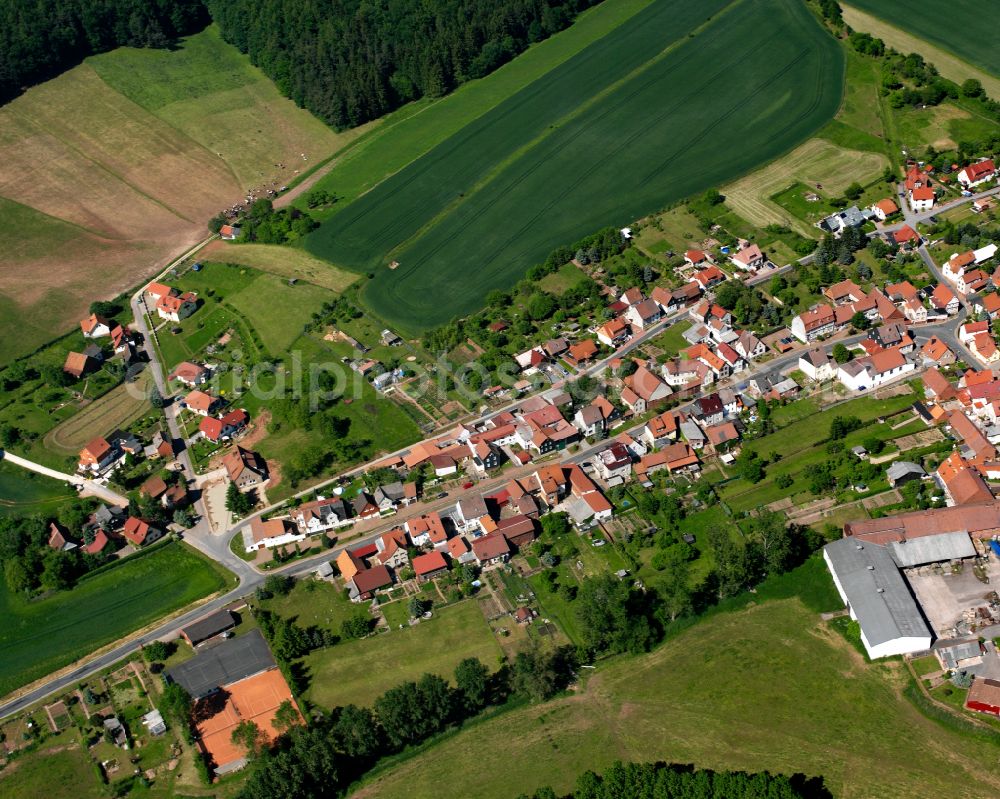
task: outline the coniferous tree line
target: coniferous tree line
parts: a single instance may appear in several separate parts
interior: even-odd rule
[[[120,46],[149,47],[165,47],[179,37],[202,29],[209,20],[203,0],[5,0],[0,6],[0,103],[8,102],[30,86],[53,77],[90,55],[107,51]]]
[[[219,26],[225,39],[243,52],[272,79],[284,94],[336,128],[352,127],[381,116],[407,102],[424,97],[442,96],[467,80],[485,76],[535,43],[568,26],[579,12],[600,0],[496,0],[486,3],[475,0],[383,0],[375,4],[358,0],[205,0],[212,17]]]

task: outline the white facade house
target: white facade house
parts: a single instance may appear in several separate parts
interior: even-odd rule
[[[822,348],[815,348],[799,356],[798,368],[812,380],[819,382],[832,379],[837,375],[837,364]]]

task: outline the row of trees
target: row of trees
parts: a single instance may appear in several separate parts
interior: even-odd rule
[[[512,665],[492,674],[478,658],[464,659],[454,670],[454,687],[438,675],[426,674],[415,682],[406,682],[388,690],[369,709],[352,705],[336,709],[332,714],[318,716],[307,726],[295,726],[269,750],[251,754],[251,774],[238,796],[242,799],[270,799],[277,796],[293,796],[299,799],[309,799],[334,795],[371,768],[380,758],[421,742],[476,715],[489,706],[505,702],[514,694],[542,701],[565,687],[577,665],[571,649],[561,649],[548,653],[521,653]]]
[[[575,790],[560,797],[550,788],[542,789],[529,796],[522,794],[519,799],[828,799],[833,796],[824,786],[822,779],[760,773],[696,770],[692,766],[660,763],[650,764],[616,762],[601,775],[589,770],[578,777]]]
[[[136,47],[167,47],[179,37],[200,30],[209,20],[202,0],[91,0],[8,0],[0,5],[0,103],[8,102],[30,86],[55,76],[90,55],[125,45]]]
[[[282,92],[336,128],[352,127],[379,117],[405,103],[423,97],[440,97],[467,80],[485,76],[536,42],[568,26],[579,12],[598,0],[495,0],[487,4],[470,0],[387,0],[377,3],[346,0],[207,0],[208,8],[226,40],[238,47],[277,84]]]

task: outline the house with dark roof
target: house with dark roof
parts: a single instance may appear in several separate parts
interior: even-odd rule
[[[390,588],[393,582],[389,569],[382,565],[378,565],[371,568],[360,570],[350,579],[346,583],[350,600],[354,602],[359,602],[371,599],[376,592]]]
[[[484,568],[495,566],[507,561],[510,555],[510,546],[503,534],[499,532],[494,532],[472,540],[472,550],[479,565]]]
[[[190,646],[195,647],[220,635],[235,628],[237,620],[231,611],[223,609],[201,619],[181,629],[180,633]]]
[[[257,453],[243,448],[238,445],[223,457],[222,462],[230,480],[242,490],[265,482],[268,478],[268,472],[265,460]]]

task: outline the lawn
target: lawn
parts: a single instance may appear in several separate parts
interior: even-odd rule
[[[682,336],[694,323],[685,319],[671,325],[651,342],[649,346],[660,350],[663,357],[672,358],[682,350],[692,345]]]
[[[507,713],[457,734],[385,772],[353,796],[416,799],[467,796],[503,799],[550,784],[558,793],[567,792],[584,769],[602,770],[616,759],[689,763],[699,767],[820,775],[833,796],[892,798],[947,795],[959,783],[965,795],[987,799],[1000,788],[1000,776],[978,764],[995,760],[997,748],[961,736],[921,715],[900,693],[905,677],[900,663],[866,665],[848,643],[820,623],[816,610],[832,608],[830,582],[818,558],[804,569],[800,589],[814,594],[813,584],[823,585],[824,603],[810,610],[797,599],[761,599],[788,591],[760,589],[758,603],[742,610],[715,613],[645,656],[619,658],[600,669],[570,696]],[[477,769],[483,752],[502,750],[517,769]]]
[[[45,748],[17,760],[0,774],[0,793],[10,797],[73,797],[77,799],[99,799],[108,795],[95,775],[95,766],[78,742]]]
[[[802,5],[786,0],[741,4],[715,0],[708,5],[657,0],[629,21],[489,112],[339,212],[306,239],[306,249],[342,267],[375,272],[361,295],[374,312],[407,330],[422,330],[475,308],[488,289],[507,286],[552,249],[609,224],[624,224],[783,153],[833,116],[841,96],[842,53]],[[743,32],[758,27],[767,34],[750,45]],[[399,268],[386,269],[389,260],[399,260]],[[467,278],[475,275],[475,292]]]
[[[286,595],[277,597],[258,603],[263,607],[291,620],[303,627],[317,626],[330,630],[339,635],[343,621],[356,615],[367,612],[367,606],[349,602],[343,589],[329,582],[310,579],[295,580],[293,589]]]
[[[287,280],[268,274],[258,273],[258,277],[239,293],[229,296],[226,301],[251,322],[266,347],[271,353],[283,353],[289,350],[302,331],[303,326],[325,303],[336,299],[336,295],[324,288],[305,283],[290,286]]]
[[[301,248],[275,245],[236,243],[216,239],[197,254],[198,260],[219,262],[249,267],[285,278],[301,280],[337,292],[342,291],[359,278],[357,274],[338,269],[326,261],[316,258]]]
[[[944,76],[958,83],[969,77],[979,77],[969,65],[975,66],[1000,79],[1000,53],[989,37],[969,36],[965,32],[972,30],[995,30],[1000,24],[1000,7],[993,3],[985,3],[974,0],[956,0],[946,3],[935,0],[851,0],[850,5],[844,6],[844,18],[854,29],[869,32],[882,38],[887,44],[905,53],[918,52],[935,65]],[[1000,96],[998,92],[986,88],[991,97]],[[878,24],[882,19],[890,25]],[[916,39],[917,44],[910,43],[909,39]],[[896,42],[901,35],[905,40]]]
[[[0,629],[0,648],[5,653],[0,662],[0,694],[4,694],[75,661],[131,632],[228,585],[230,580],[223,571],[183,544],[169,541],[138,557],[125,559],[108,570],[95,573],[70,590],[30,602],[0,587],[0,614],[6,621]]]
[[[437,674],[450,679],[457,663],[465,657],[477,657],[492,670],[496,668],[501,651],[476,602],[470,600],[436,611],[433,618],[411,628],[396,630],[360,640],[344,642],[308,655],[304,661],[309,673],[310,686],[306,694],[310,701],[327,708],[349,704],[368,705],[388,689],[408,680],[416,680],[426,673]]]
[[[76,496],[76,492],[63,483],[7,463],[0,461],[0,515],[16,515],[20,516],[51,513],[70,498]]]

